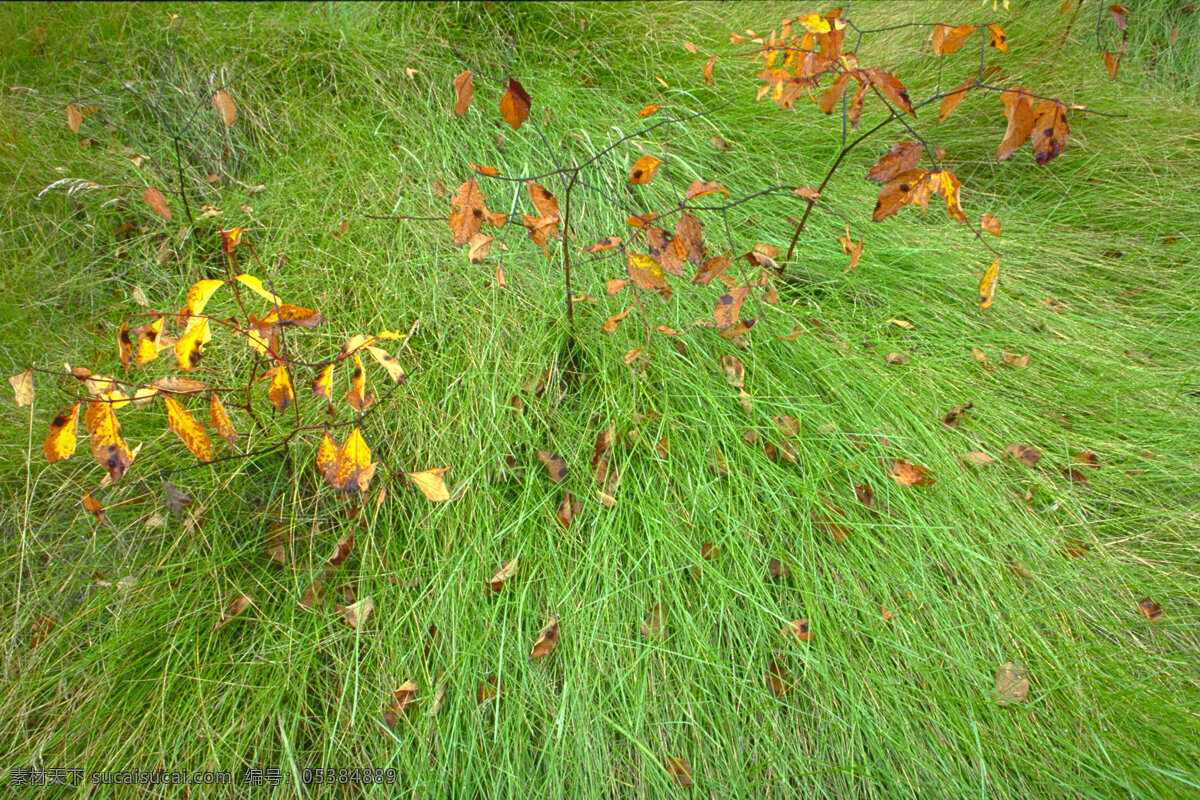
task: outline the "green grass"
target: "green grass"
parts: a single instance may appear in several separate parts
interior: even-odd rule
[[[719,179],[738,197],[773,184],[817,185],[841,144],[840,124],[801,101],[793,113],[754,99],[756,66],[724,58],[711,89],[680,41],[730,54],[727,33],[810,10],[772,4],[121,6],[0,5],[0,364],[7,374],[67,362],[118,375],[114,336],[140,288],[155,309],[179,309],[192,281],[220,274],[212,229],[242,224],[263,265],[248,264],[289,302],[320,308],[328,322],[292,340],[308,360],[324,359],[352,333],[421,326],[400,356],[410,381],[363,427],[392,470],[450,465],[454,501],[436,505],[379,473],[388,495],[353,521],[313,469],[314,438],[276,454],[170,475],[203,509],[202,527],[144,524],[164,509],[159,471],[194,464],[155,410],[120,412],[126,437],[142,451],[126,479],[100,494],[109,512],[98,527],[78,502],[103,474],[82,441],[74,459],[48,467],[38,449],[50,419],[77,388],[39,374],[35,408],[0,407],[1,765],[98,769],[395,768],[397,787],[287,787],[282,796],[628,797],[680,795],[664,769],[669,755],[690,761],[698,791],[714,797],[1179,797],[1200,795],[1197,460],[1200,116],[1196,108],[1196,20],[1166,2],[1130,12],[1130,52],[1114,84],[1100,64],[1090,3],[1067,33],[1057,2],[1013,3],[1011,13],[971,3],[853,3],[852,18],[874,28],[911,20],[999,20],[1011,46],[998,79],[1127,118],[1070,114],[1071,143],[1047,168],[1036,167],[1027,146],[1004,165],[993,160],[1006,123],[997,97],[969,97],[942,127],[927,108],[918,129],[946,149],[972,219],[986,210],[1003,220],[1001,283],[993,310],[976,310],[976,281],[993,257],[938,209],[870,223],[876,187],[861,176],[901,133],[882,134],[851,156],[813,215],[777,307],[746,303],[761,321],[740,351],[702,326],[719,291],[678,282],[670,303],[644,296],[648,322],[687,331],[685,356],[655,332],[646,369],[636,375],[621,357],[646,339],[637,309],[609,336],[598,325],[631,301],[602,291],[621,271],[610,259],[575,266],[573,287],[600,300],[576,305],[576,338],[566,326],[560,269],[515,229],[503,260],[510,288],[490,287],[496,259],[470,266],[443,223],[365,219],[361,214],[446,215],[429,182],[454,190],[475,161],[517,176],[553,168],[532,125],[514,133],[497,116],[498,87],[480,78],[470,113],[455,121],[449,81],[465,64],[521,80],[558,158],[582,158],[642,126],[636,111],[652,102],[676,117],[732,101],[718,113],[670,128],[669,173],[634,191],[623,179],[642,152],[661,154],[663,129],[615,148],[572,196],[573,247],[626,231],[626,214],[670,205],[687,181]],[[206,106],[182,139],[192,202],[223,208],[159,266],[160,237],[177,235],[182,208],[168,225],[146,211],[139,188],[174,175],[170,138],[118,80],[156,98],[172,125],[227,80],[240,112],[228,133]],[[297,603],[341,535],[356,532],[355,552],[333,577],[376,605],[361,631]],[[915,29],[868,36],[860,58],[892,68],[919,101],[937,88],[940,67]],[[737,253],[760,241],[786,246],[799,202],[765,197],[728,214]],[[595,437],[611,421],[632,446],[618,449],[617,508],[601,507],[587,463]],[[770,430],[772,414],[799,419],[798,464],[774,463],[740,440],[748,429]],[[567,532],[552,520],[564,488],[548,481],[535,451],[562,452],[583,511]],[[1045,454],[1036,470],[1005,460],[978,471],[960,466],[961,453],[1032,444]],[[996,669],[1008,661],[1028,667],[1029,700],[1004,708],[991,698]],[[567,377],[563,400],[527,395],[522,417],[507,404],[531,375],[548,367]],[[246,349],[216,332],[200,378],[249,368]],[[413,678],[422,694],[393,733],[379,727],[391,690]],[[905,489],[885,476],[881,457],[928,465],[937,484]],[[81,98],[102,108],[80,131],[99,143],[83,150],[64,123],[64,103]],[[725,352],[742,358],[754,407],[747,413],[716,363]],[[841,509],[851,537],[835,543],[809,517],[826,499]],[[551,657],[529,661],[528,650],[551,614],[561,619],[561,641]],[[287,523],[292,563],[269,562],[263,538],[277,519]],[[479,179],[493,208],[529,207],[522,190]],[[256,430],[235,410],[243,450],[267,444],[290,416]],[[837,239],[846,221],[866,246],[861,264],[849,275]],[[668,609],[663,640],[641,638],[638,626],[658,601]],[[1059,472],[1086,449],[1102,463],[1077,486]],[[501,561],[519,556],[519,573],[499,596],[484,585]],[[967,52],[946,57],[942,85],[956,86],[977,62]],[[764,679],[772,656],[787,668],[787,698],[772,696]],[[812,642],[787,642],[778,630],[792,618],[811,619]],[[68,176],[107,187],[73,196],[43,187]],[[254,607],[215,632],[223,607],[245,593]],[[791,566],[790,585],[763,581],[771,557]],[[711,249],[727,248],[717,214],[702,216]],[[504,685],[499,699],[477,704],[477,685],[491,675]],[[306,423],[325,419],[297,372]],[[876,516],[854,498],[867,482],[887,512]],[[972,401],[961,429],[943,429],[943,414]],[[1145,596],[1166,613],[1152,626],[1136,609]],[[1024,370],[1000,364],[1002,349],[1032,357]],[[505,482],[499,462],[514,455],[525,472]],[[1063,558],[1067,538],[1092,547],[1084,558]],[[57,625],[35,648],[34,625],[44,617]],[[117,76],[96,62],[89,36],[103,48]],[[715,449],[729,464],[725,478],[708,469]],[[169,59],[170,11],[183,23]],[[142,226],[124,241],[112,232],[128,220]],[[987,352],[993,371],[971,360],[971,346]],[[911,353],[907,366],[885,364],[891,351]],[[671,458],[658,460],[652,443],[666,437]],[[884,117],[869,101],[863,129]],[[218,294],[213,313],[236,311]],[[167,373],[167,354],[145,371]],[[136,168],[123,147],[149,157]]]

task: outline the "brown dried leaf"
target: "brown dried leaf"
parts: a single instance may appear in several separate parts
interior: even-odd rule
[[[559,640],[560,631],[558,623],[556,618],[552,617],[546,627],[542,629],[538,638],[534,644],[530,654],[530,660],[549,655],[556,646]]]
[[[519,129],[528,116],[531,105],[531,98],[521,84],[514,79],[509,78],[506,91],[500,103],[500,112],[502,116],[514,130]]]
[[[1025,667],[1012,663],[1006,663],[1000,667],[996,674],[993,696],[998,705],[1006,706],[1025,701],[1028,695],[1030,687]]]
[[[453,81],[456,97],[454,112],[455,117],[461,117],[465,115],[473,98],[474,88],[474,70],[465,70],[457,75]]]

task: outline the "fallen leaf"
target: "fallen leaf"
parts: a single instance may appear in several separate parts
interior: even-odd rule
[[[143,191],[143,199],[151,208],[155,213],[166,220],[170,220],[172,216],[171,211],[162,192],[156,188],[152,187],[145,187]]]
[[[1037,449],[1033,447],[1015,443],[1010,443],[1004,449],[1004,454],[1008,457],[1015,459],[1025,466],[1032,468],[1036,466],[1038,462],[1042,457],[1042,453]]]
[[[988,366],[988,360],[986,354],[982,351],[972,346],[971,351],[971,356],[974,361],[981,364],[988,369],[993,369]]]
[[[910,358],[906,353],[893,352],[888,354],[885,358],[886,363],[893,365],[904,365],[910,363]]]
[[[780,660],[775,657],[771,657],[768,662],[766,673],[766,685],[771,694],[780,699],[785,699],[788,677],[785,669]]]
[[[981,221],[981,227],[983,231],[990,233],[998,237],[1001,235],[1001,224],[998,218],[988,213],[983,213]]]
[[[809,642],[812,638],[810,631],[809,619],[798,619],[790,622],[780,631],[781,635],[786,637],[790,636],[794,636],[801,642]]]
[[[738,323],[742,306],[749,292],[749,287],[742,286],[733,288],[719,298],[713,312],[713,318],[718,328],[730,328]]]
[[[214,94],[212,98],[213,107],[220,113],[224,126],[229,129],[234,123],[237,116],[237,105],[231,96],[223,89],[218,89]]]
[[[942,421],[945,426],[952,429],[958,428],[965,412],[973,408],[973,403],[966,403],[966,404],[955,407],[944,416]]]
[[[875,509],[876,505],[873,490],[868,484],[854,485],[854,490],[857,498],[862,504],[868,508]]]
[[[640,631],[642,636],[648,638],[661,638],[665,635],[663,631],[666,618],[666,610],[664,604],[659,601],[651,610],[644,621],[640,624]]]
[[[548,474],[551,480],[556,483],[561,482],[566,478],[567,472],[567,467],[564,459],[560,454],[544,450],[538,450],[538,456],[545,466]]]
[[[668,773],[677,785],[682,788],[689,788],[695,785],[691,777],[692,773],[692,769],[689,763],[683,758],[673,756],[668,758]]]
[[[1002,361],[1008,365],[1017,368],[1026,368],[1030,362],[1030,355],[1015,355],[1006,350],[1002,351]]]
[[[623,311],[611,316],[602,324],[601,329],[606,333],[614,333],[617,327],[618,323],[628,315],[634,306],[632,304]]]
[[[219,629],[249,608],[252,601],[249,596],[243,595],[234,599],[229,605],[223,615],[214,625],[213,630]]]
[[[923,466],[909,463],[899,459],[884,461],[889,476],[903,487],[930,485],[936,482],[936,479],[929,475],[929,470]]]
[[[658,111],[660,107],[659,105],[647,105],[643,108],[642,108],[638,115],[639,118],[646,118]]]
[[[995,462],[995,458],[981,451],[970,451],[961,456],[964,462],[972,466],[985,466]]]
[[[791,571],[789,566],[778,559],[773,557],[768,561],[767,570],[767,581],[782,581],[786,582],[791,580]]]
[[[97,524],[102,523],[104,518],[105,510],[100,501],[89,491],[85,491],[81,500],[84,509],[95,516]]]
[[[712,55],[701,69],[706,83],[711,86],[715,85],[714,78],[714,70],[717,57],[716,55]]]
[[[996,674],[993,696],[998,705],[1006,706],[1025,701],[1028,695],[1030,684],[1027,678],[1027,670],[1023,666],[1012,663],[1006,663],[1000,667]]]
[[[355,630],[359,630],[365,623],[374,607],[373,599],[369,597],[346,606],[342,610],[342,616],[344,620],[349,626]]]
[[[547,625],[542,630],[531,651],[530,656],[530,660],[548,655],[556,646],[558,642],[560,632],[558,623],[556,618],[552,617]]]
[[[513,576],[517,567],[518,559],[505,560],[487,583],[492,592],[500,592],[506,584]]]
[[[1065,541],[1063,547],[1063,555],[1067,558],[1075,558],[1084,556],[1090,551],[1091,547],[1078,539],[1072,538]]]
[[[1159,604],[1154,602],[1148,597],[1138,600],[1138,608],[1150,622],[1155,622],[1162,618],[1164,613]]]

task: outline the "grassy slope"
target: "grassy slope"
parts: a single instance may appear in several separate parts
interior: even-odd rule
[[[968,214],[989,211],[1004,220],[1002,285],[992,312],[975,311],[974,284],[990,257],[939,212],[869,223],[873,191],[861,171],[897,137],[880,137],[835,179],[798,252],[810,284],[783,292],[780,308],[753,308],[778,333],[817,317],[849,345],[845,352],[814,329],[787,343],[759,330],[744,353],[752,420],[719,375],[717,355],[736,350],[701,327],[688,334],[686,358],[657,337],[648,370],[635,379],[620,356],[644,341],[636,310],[611,337],[596,328],[629,300],[602,296],[611,261],[577,269],[576,288],[602,297],[579,311],[581,377],[560,405],[530,397],[520,419],[506,405],[531,373],[563,362],[565,331],[557,269],[518,236],[505,260],[510,290],[488,288],[491,266],[469,267],[439,223],[368,221],[355,213],[445,214],[428,181],[454,188],[471,160],[517,174],[547,169],[542,141],[497,121],[495,86],[482,82],[466,119],[449,118],[449,78],[461,68],[453,44],[486,74],[501,74],[508,52],[556,151],[580,156],[633,129],[646,102],[678,114],[733,100],[720,114],[671,129],[673,169],[640,192],[627,192],[622,178],[641,150],[624,144],[590,176],[638,210],[669,202],[671,182],[719,178],[738,196],[776,182],[816,185],[840,142],[835,119],[753,103],[752,67],[721,61],[714,93],[679,40],[725,54],[728,29],[769,27],[786,9],[773,6],[390,6],[180,7],[184,32],[161,96],[178,114],[227,66],[241,110],[224,170],[265,192],[195,187],[254,243],[287,301],[319,307],[332,322],[303,339],[315,360],[353,332],[423,325],[403,358],[411,383],[367,428],[376,450],[412,470],[450,463],[461,498],[438,506],[393,485],[340,574],[377,607],[363,632],[295,603],[348,523],[341,504],[314,486],[311,443],[279,458],[174,476],[206,507],[201,531],[142,527],[162,502],[153,467],[188,463],[155,411],[122,414],[146,461],[105,498],[110,516],[97,530],[75,500],[99,478],[86,453],[48,469],[36,448],[62,396],[43,378],[33,415],[6,404],[0,442],[4,687],[0,705],[2,763],[193,769],[374,765],[399,769],[403,786],[462,795],[633,796],[670,792],[664,758],[683,754],[713,795],[1164,796],[1196,793],[1197,613],[1196,309],[1200,122],[1192,83],[1161,71],[1194,69],[1177,51],[1194,38],[1194,19],[1151,73],[1153,48],[1132,16],[1134,52],[1114,85],[1098,63],[1087,9],[1064,45],[1056,3],[1012,4],[1004,78],[1130,118],[1071,117],[1072,143],[1049,168],[1036,168],[1027,148],[1003,166],[991,159],[1005,124],[996,98],[968,98],[943,131],[921,118],[965,183]],[[178,308],[188,283],[212,273],[211,243],[155,266],[158,231],[132,191],[128,213],[101,204],[121,191],[32,199],[62,176],[137,187],[160,178],[103,148],[132,144],[115,133],[85,152],[62,123],[64,101],[104,90],[93,102],[141,136],[139,149],[172,168],[160,135],[98,65],[75,62],[94,35],[125,80],[157,89],[168,8],[8,5],[0,16],[0,79],[38,92],[2,95],[0,362],[10,375],[32,361],[116,370],[112,334],[140,286],[156,308]],[[657,411],[626,456],[616,510],[600,507],[585,465],[598,429]],[[937,62],[909,30],[870,38],[861,58],[891,65],[919,99],[936,87]],[[787,241],[792,202],[751,202],[729,218],[737,246]],[[773,465],[739,439],[777,413],[799,418],[801,465]],[[539,447],[564,453],[585,512],[565,534],[550,519],[561,494],[535,460]],[[709,314],[716,292],[681,285],[671,303],[648,302],[651,323],[683,329]],[[579,244],[624,230],[625,210],[585,192],[575,195]],[[1046,454],[1036,472],[1008,463],[966,473],[959,453],[1032,443]],[[1009,660],[1027,664],[1033,685],[1027,704],[1002,709],[989,698],[996,667]],[[962,16],[927,4],[861,4],[854,16],[869,25]],[[425,693],[407,722],[388,735],[376,723],[390,690],[411,677]],[[263,558],[262,535],[281,506],[295,536],[295,563],[283,569]],[[921,491],[892,485],[877,462],[884,454],[928,465],[939,482]],[[202,172],[216,165],[225,137],[206,113],[184,144]],[[852,537],[838,545],[809,521],[819,493],[845,510]],[[562,619],[562,641],[552,658],[529,662],[527,649],[550,613]],[[836,238],[846,218],[867,241],[862,264],[846,277]],[[1030,354],[1029,368],[984,370],[969,358],[969,348]],[[1058,472],[1078,450],[1094,450],[1104,466],[1074,488]],[[520,577],[498,598],[482,584],[501,560],[520,556]],[[637,623],[660,600],[670,610],[663,642],[641,640]],[[768,694],[763,673],[775,653],[790,673],[786,703]],[[248,617],[211,632],[224,604],[242,592],[255,597]],[[812,619],[812,643],[785,643],[778,628],[798,616]],[[867,481],[888,509],[878,518],[856,504],[852,486]],[[772,555],[791,564],[795,583],[777,587],[761,579]],[[696,582],[680,576],[709,540],[721,550]],[[116,258],[112,230],[129,217],[147,223]],[[502,702],[475,703],[477,681],[494,673],[503,682]],[[976,404],[959,432],[941,429],[941,414],[967,400]],[[527,468],[521,481],[501,483],[495,463],[513,453]],[[858,451],[842,433],[879,430],[891,444]],[[1162,604],[1166,618],[1150,627],[1134,605],[1145,595]],[[48,614],[59,626],[33,651],[29,625]],[[213,341],[210,363],[245,362],[240,348]],[[972,57],[952,55],[944,82],[960,83]],[[439,716],[427,717],[438,674],[448,687]],[[1092,545],[1085,559],[1062,558],[1066,537]],[[124,590],[97,586],[95,572],[136,581]],[[730,464],[727,479],[707,469],[714,446]],[[494,206],[508,206],[507,186],[482,184]],[[651,441],[670,438],[670,462],[656,461]],[[893,349],[913,353],[907,367],[882,363]],[[440,647],[426,653],[428,625],[440,629]],[[722,156],[708,142],[716,134],[733,146]],[[27,33],[49,23],[42,48]],[[869,102],[864,127],[882,118]]]

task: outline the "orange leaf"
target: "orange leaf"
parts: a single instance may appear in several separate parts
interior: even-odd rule
[[[315,394],[323,397],[328,401],[332,402],[332,376],[335,364],[328,364],[322,370],[316,379],[313,380],[311,386]]]
[[[646,105],[638,114],[639,118],[645,118],[651,115],[660,109],[660,105]]]
[[[969,77],[967,80],[947,94],[943,98],[940,106],[938,118],[938,124],[944,121],[957,107],[966,96],[971,88],[976,84],[976,77]]]
[[[620,246],[622,239],[616,236],[610,236],[588,247],[581,249],[581,252],[592,254],[597,252],[615,249]]]
[[[692,280],[693,284],[706,285],[721,274],[731,264],[731,259],[726,256],[715,256],[708,259],[699,267],[695,276]]]
[[[272,381],[268,388],[268,398],[278,412],[282,413],[290,406],[295,396],[294,389],[287,370],[282,364],[269,370],[272,374]]]
[[[466,70],[456,76],[453,83],[456,94],[456,100],[454,111],[455,117],[462,117],[467,111],[473,97],[474,89],[473,78],[474,70]]]
[[[928,469],[923,466],[909,463],[899,459],[885,461],[890,477],[902,486],[914,486],[929,485],[935,483],[936,479],[929,475]]]
[[[749,287],[735,287],[719,298],[713,312],[713,318],[719,328],[728,328],[735,325],[738,321],[743,303],[749,291]]]
[[[996,236],[1001,236],[1001,223],[999,219],[989,213],[983,213],[981,220],[981,229]]]
[[[557,619],[552,617],[547,625],[540,633],[539,637],[533,646],[530,656],[530,660],[549,655],[558,643],[560,633]]]
[[[162,192],[156,188],[152,187],[145,187],[143,191],[143,200],[150,206],[154,212],[166,220],[170,220],[172,216],[171,211]]]
[[[954,27],[944,24],[937,24],[931,36],[931,41],[935,56],[957,52],[961,48],[966,37],[976,30],[976,25],[965,25]]]
[[[996,258],[992,265],[986,270],[979,283],[979,309],[986,309],[992,306],[994,295],[998,280],[999,268],[1000,265],[999,258]]]
[[[685,192],[685,198],[689,200],[709,194],[716,193],[721,193],[728,196],[729,192],[720,182],[716,181],[703,182],[699,181],[693,181],[687,188]]]
[[[43,444],[43,452],[48,462],[52,464],[60,460],[70,459],[73,454],[76,446],[76,430],[80,403],[77,402],[65,411],[57,415],[51,422],[50,431]]]
[[[891,73],[875,69],[867,69],[865,72],[872,85],[876,87],[891,103],[913,116],[917,116],[908,95],[905,86]]]
[[[711,56],[702,69],[706,84],[711,86],[715,85],[713,76],[717,55]]]
[[[1031,142],[1037,165],[1043,165],[1059,155],[1069,139],[1069,127],[1065,117],[1066,106],[1053,100],[1040,103],[1033,111],[1034,119]]]
[[[613,315],[602,324],[601,329],[606,333],[614,333],[619,322],[635,307],[631,305],[623,311]]]
[[[348,403],[357,411],[361,412],[366,410],[374,401],[374,396],[366,391],[365,374],[359,354],[354,352],[354,364],[351,373],[351,390],[344,396]]]
[[[220,113],[224,125],[227,129],[234,124],[237,114],[237,105],[231,96],[223,89],[219,89],[214,94],[212,98],[213,107]]]
[[[1003,139],[997,149],[997,161],[1001,162],[1009,158],[1030,135],[1033,130],[1035,119],[1033,110],[1030,104],[1028,93],[1021,86],[1001,92],[1001,99],[1005,106],[1005,115],[1009,122]]]
[[[695,785],[691,777],[692,769],[689,763],[684,759],[680,757],[668,757],[668,772],[676,784],[682,788],[689,788]]]
[[[531,105],[531,98],[521,84],[511,77],[508,82],[506,91],[500,103],[500,113],[514,130],[519,129],[528,116]]]
[[[892,146],[888,152],[878,160],[874,164],[867,173],[866,180],[873,181],[883,185],[902,173],[914,169],[919,162],[922,154],[922,145],[912,141],[902,141]]]
[[[990,40],[990,46],[996,48],[1005,53],[1008,51],[1008,46],[1006,43],[1006,36],[998,25],[990,24],[988,28]]]
[[[629,175],[628,182],[631,185],[640,185],[648,183],[655,175],[661,163],[661,160],[651,155],[645,155],[638,159],[635,163]]]

